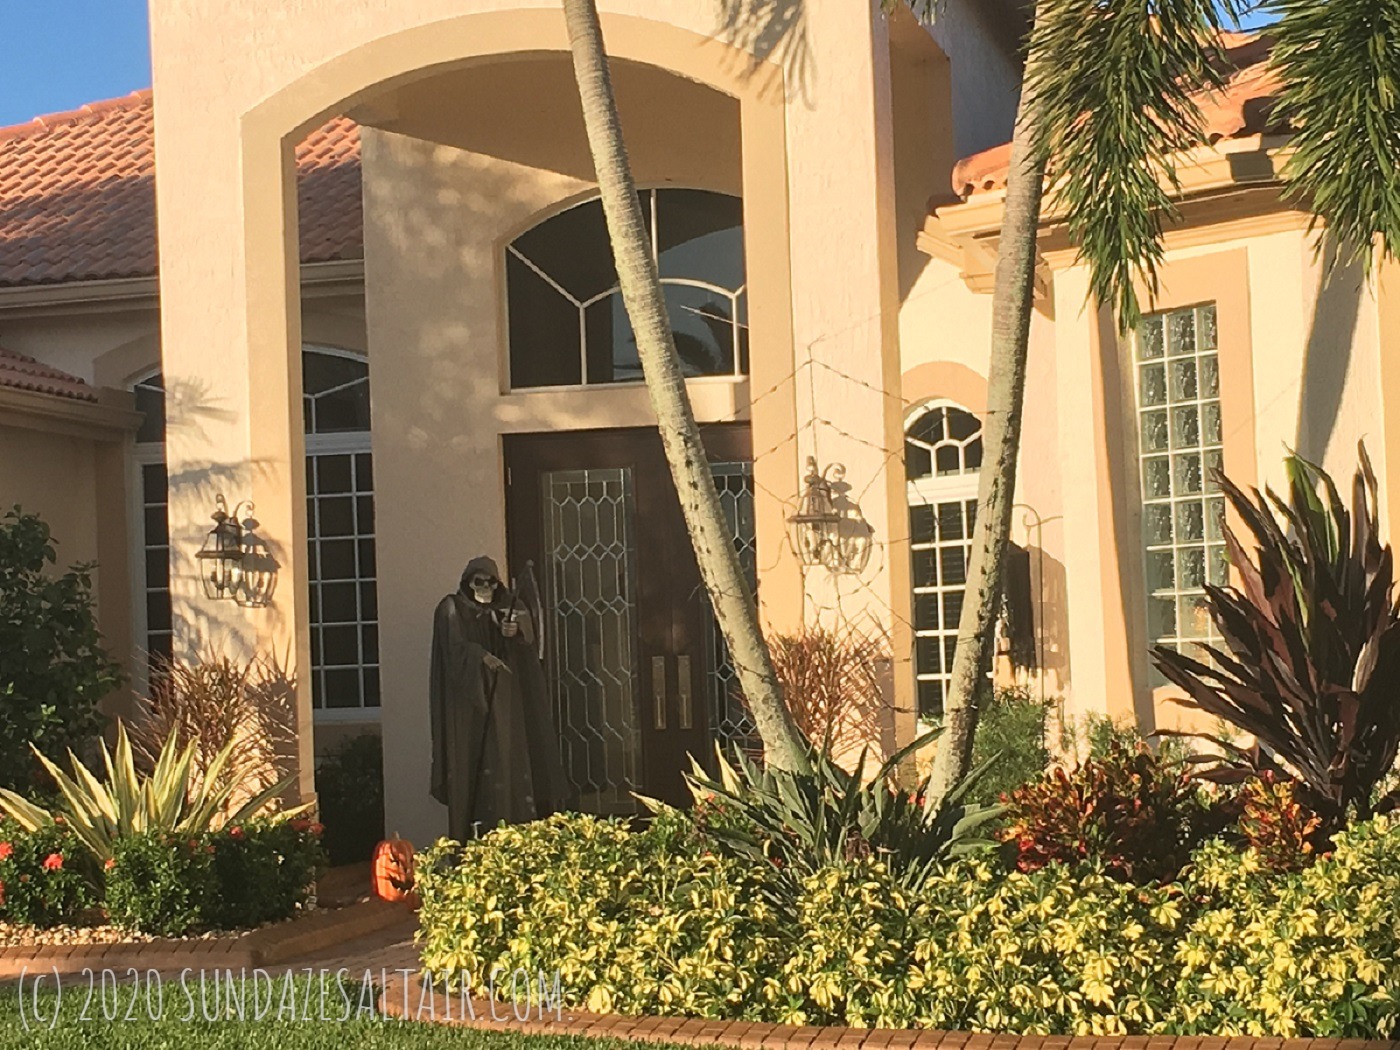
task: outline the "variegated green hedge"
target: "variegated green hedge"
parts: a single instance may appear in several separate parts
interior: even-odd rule
[[[471,972],[481,990],[493,969],[559,970],[568,1001],[591,1009],[797,1023],[1012,1031],[1026,1033],[1191,1033],[1387,1037],[1396,1034],[1400,1000],[1400,823],[1380,819],[1345,833],[1335,853],[1304,872],[1280,876],[1262,871],[1252,854],[1209,843],[1178,883],[1145,888],[1056,864],[1031,874],[1004,871],[992,856],[950,864],[915,896],[900,889],[873,857],[824,868],[803,880],[795,905],[770,903],[769,892],[782,872],[751,868],[707,851],[680,818],[665,818],[638,834],[619,822],[560,815],[538,824],[500,829],[463,850],[444,840],[419,855],[423,960],[435,972]]]

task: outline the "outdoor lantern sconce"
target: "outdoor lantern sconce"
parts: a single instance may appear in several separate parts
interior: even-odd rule
[[[791,543],[804,567],[823,566],[835,574],[860,573],[868,563],[872,547],[872,530],[848,495],[850,487],[844,480],[846,467],[838,463],[829,464],[824,470],[819,470],[815,457],[808,456],[803,492],[797,513],[788,518]]]
[[[205,596],[213,600],[229,599],[244,607],[263,607],[270,599],[274,574],[270,568],[271,559],[245,542],[245,530],[240,512],[251,514],[254,508],[252,501],[242,501],[229,513],[224,495],[216,496],[216,510],[212,517],[215,525],[196,554]]]

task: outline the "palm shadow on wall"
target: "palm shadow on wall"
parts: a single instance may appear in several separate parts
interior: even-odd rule
[[[1303,458],[1322,464],[1334,437],[1352,356],[1360,302],[1367,278],[1359,262],[1340,262],[1337,244],[1329,236],[1321,247],[1323,272],[1319,282],[1299,386],[1298,412],[1294,448]]]

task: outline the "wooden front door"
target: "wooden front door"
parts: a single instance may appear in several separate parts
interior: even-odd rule
[[[641,428],[510,436],[506,437],[508,560],[513,572],[533,561],[545,605],[545,648],[562,756],[581,810],[609,815],[638,812],[633,791],[680,805],[690,799],[682,778],[691,754],[708,764],[716,738],[751,744],[752,727],[732,688],[733,675],[704,590],[657,431]],[[740,555],[753,581],[753,509],[750,438],[746,424],[702,427],[707,451]]]

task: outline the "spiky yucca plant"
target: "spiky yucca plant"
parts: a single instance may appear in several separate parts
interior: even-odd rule
[[[222,822],[217,819],[227,808],[228,799],[241,787],[238,777],[227,775],[236,742],[230,741],[212,760],[201,776],[193,770],[195,745],[179,746],[174,736],[167,739],[149,776],[138,771],[124,723],[118,720],[115,752],[101,744],[105,781],[88,769],[70,750],[71,777],[35,748],[35,754],[59,787],[63,799],[57,815],[11,791],[0,789],[0,813],[14,819],[28,832],[52,825],[62,819],[99,862],[111,859],[117,839],[152,831],[167,831],[182,835],[203,833],[217,823],[239,823],[264,812],[292,781],[291,776],[266,788],[244,801]],[[309,804],[274,814],[284,819],[309,809]]]
[[[1304,802],[1319,814],[1329,832],[1400,803],[1400,791],[1377,799],[1377,787],[1393,768],[1400,745],[1400,609],[1393,597],[1393,555],[1379,538],[1376,479],[1363,444],[1348,511],[1330,477],[1321,468],[1295,455],[1285,460],[1290,492],[1286,502],[1269,489],[1251,498],[1224,477],[1220,479],[1228,499],[1257,542],[1253,560],[1230,528],[1225,531],[1228,554],[1239,575],[1240,587],[1206,586],[1209,612],[1229,652],[1205,645],[1216,667],[1159,645],[1152,649],[1153,660],[1167,678],[1186,692],[1191,704],[1254,736],[1260,746],[1247,751],[1217,738],[1227,756],[1211,763],[1207,774],[1218,780],[1242,779],[1266,771],[1300,780]]]
[[[912,793],[900,789],[895,778],[899,763],[909,752],[930,742],[942,730],[933,730],[885,761],[870,778],[866,776],[868,749],[862,751],[853,770],[848,771],[832,758],[829,749],[809,745],[810,772],[793,772],[771,766],[764,768],[739,752],[731,763],[718,748],[718,777],[712,777],[693,759],[687,781],[698,803],[726,805],[737,818],[709,824],[709,832],[722,848],[754,863],[775,866],[792,878],[779,881],[784,890],[793,891],[801,878],[825,866],[872,854],[884,860],[893,877],[911,889],[918,889],[938,863],[993,844],[986,825],[1003,811],[1001,806],[969,803],[966,796],[995,758],[978,767],[951,792],[939,799],[929,796],[927,777]],[[667,809],[662,803],[642,799],[656,813]]]

